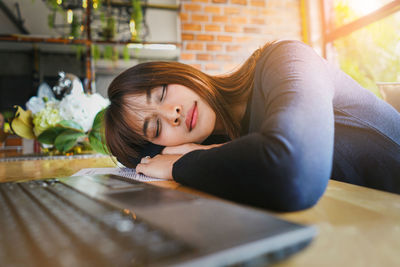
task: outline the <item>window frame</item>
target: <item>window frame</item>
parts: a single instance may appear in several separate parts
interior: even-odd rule
[[[374,11],[355,20],[351,22],[336,28],[332,28],[332,22],[328,16],[332,14],[333,6],[333,0],[320,0],[321,29],[322,44],[321,51],[323,57],[329,60],[329,55],[335,40],[350,34],[392,14],[400,11],[400,0],[395,0],[388,3],[379,8]]]

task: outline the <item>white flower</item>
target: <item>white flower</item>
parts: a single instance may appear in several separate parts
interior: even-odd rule
[[[44,109],[46,105],[46,102],[58,102],[55,97],[54,94],[51,89],[47,83],[41,83],[38,89],[38,95],[36,96],[31,97],[26,104],[27,109],[32,111],[32,114],[35,114]]]
[[[36,114],[37,113],[43,109],[45,108],[45,102],[40,98],[36,96],[34,96],[29,99],[30,100],[26,103],[26,107],[27,109],[32,111],[32,114]]]
[[[66,120],[71,120],[77,123],[82,126],[83,130],[86,132],[91,129],[94,119],[97,113],[101,110],[109,105],[109,101],[97,93],[89,95],[82,93],[76,93],[65,96],[62,100],[59,105],[60,113],[61,117]]]

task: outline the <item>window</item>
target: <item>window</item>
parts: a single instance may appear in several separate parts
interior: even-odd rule
[[[363,86],[380,96],[376,83],[379,82],[400,82],[400,1],[386,0],[336,0],[332,1],[326,0],[321,0],[321,12],[325,12],[322,32],[323,40],[322,54],[331,61],[338,63],[342,70],[351,76]]]

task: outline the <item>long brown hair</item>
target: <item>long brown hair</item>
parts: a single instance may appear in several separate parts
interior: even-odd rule
[[[130,96],[146,93],[153,88],[167,84],[179,84],[187,87],[195,92],[206,101],[215,112],[217,117],[221,122],[230,138],[233,139],[239,137],[240,127],[239,120],[232,115],[234,107],[246,101],[250,95],[254,82],[254,74],[257,61],[263,50],[272,43],[267,43],[265,46],[255,51],[245,62],[240,68],[233,72],[225,75],[213,76],[206,74],[195,68],[188,65],[177,62],[162,62],[164,61],[142,63],[134,66],[126,70],[115,78],[110,85],[108,89],[108,96],[111,103],[105,113],[105,136],[106,144],[110,152],[123,164],[128,167],[136,167],[132,160],[138,157],[141,150],[148,143],[140,133],[133,130],[128,121],[126,114],[130,107],[126,100]]]

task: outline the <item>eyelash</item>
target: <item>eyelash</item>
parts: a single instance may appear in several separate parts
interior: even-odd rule
[[[161,102],[165,97],[167,87],[167,85],[163,85],[162,94],[160,100]]]
[[[160,132],[160,127],[161,123],[160,119],[157,119],[156,124],[156,131],[155,138],[157,138],[159,136]],[[160,102],[162,102],[165,97],[167,86],[168,85],[163,85],[161,99],[160,97]]]
[[[156,126],[156,133],[155,137],[158,137],[160,133],[160,119],[157,119]]]

